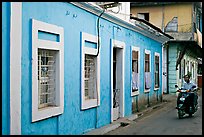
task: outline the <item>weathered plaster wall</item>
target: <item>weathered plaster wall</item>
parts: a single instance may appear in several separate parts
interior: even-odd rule
[[[192,30],[192,4],[188,3],[183,3],[181,4],[176,4],[160,6],[155,6],[137,7],[132,7],[131,9],[131,13],[137,16],[137,13],[149,13],[149,22],[162,29],[162,25],[163,23],[164,27],[175,17],[178,17],[178,32],[191,32]]]

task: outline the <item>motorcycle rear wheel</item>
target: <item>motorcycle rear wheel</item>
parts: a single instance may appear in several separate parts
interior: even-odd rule
[[[181,119],[182,119],[184,115],[182,111],[183,110],[178,110],[178,118]]]

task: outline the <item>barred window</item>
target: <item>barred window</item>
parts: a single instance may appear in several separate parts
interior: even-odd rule
[[[139,87],[138,83],[139,79],[138,78],[138,68],[139,70],[138,65],[138,51],[132,51],[132,92],[134,92],[138,90],[138,85]]]
[[[85,84],[84,83],[85,89],[84,87],[85,91],[85,100],[91,99],[95,99],[97,98],[96,93],[96,83],[97,85],[96,80],[97,80],[96,77],[96,56],[92,55],[87,55],[86,53],[85,58],[85,67],[84,65],[85,73],[85,80],[84,78]]]
[[[147,50],[145,53],[145,90],[149,90],[151,87],[151,81],[150,66],[150,51]]]
[[[55,99],[56,89],[55,78],[55,57],[56,51],[46,50],[39,49],[38,52],[38,85],[39,91],[38,89],[39,95],[39,102],[38,106],[39,110],[41,108],[52,106],[56,106]]]
[[[138,51],[133,51],[132,54],[132,71],[138,73]]]
[[[88,109],[99,106],[100,104],[100,53],[98,49],[98,37],[87,33],[81,32],[82,40],[81,39],[82,56],[81,61],[82,59],[81,66],[82,66],[81,71],[82,76],[81,81],[81,109],[83,110]]]
[[[32,20],[32,122],[36,122],[36,121],[55,116],[62,114],[64,110],[64,30],[62,27],[47,23],[33,19]]]
[[[145,72],[150,72],[150,55],[149,54],[145,54]]]

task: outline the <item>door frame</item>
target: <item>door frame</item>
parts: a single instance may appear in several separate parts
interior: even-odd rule
[[[167,71],[167,66],[168,68],[167,63],[167,57],[168,59],[167,54],[167,49],[164,47],[162,47],[162,65],[161,69],[162,75],[162,94],[167,93],[167,74],[168,76]]]
[[[124,63],[125,65],[124,59],[125,47],[125,43],[123,42],[112,39],[111,40],[111,61],[110,59],[111,65],[111,122],[113,122],[113,48],[118,48],[122,50],[122,76],[121,74],[122,80],[122,90],[120,91],[120,95],[119,110],[120,114],[119,112],[119,117],[124,117]]]

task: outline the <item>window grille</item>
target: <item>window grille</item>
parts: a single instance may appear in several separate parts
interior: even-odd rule
[[[36,121],[55,116],[62,114],[64,110],[64,28],[62,27],[51,24],[33,19],[32,20],[32,122],[36,122]]]
[[[38,49],[38,77],[39,99],[39,103],[38,107],[39,109],[51,106],[55,106],[55,86],[56,88],[55,81],[55,55],[56,51],[46,50]]]
[[[85,72],[85,86],[84,84],[85,88],[85,100],[91,99],[95,99],[97,98],[96,93],[96,70],[95,72],[96,68],[96,56],[92,55],[89,55],[85,54],[85,68],[84,66]]]

